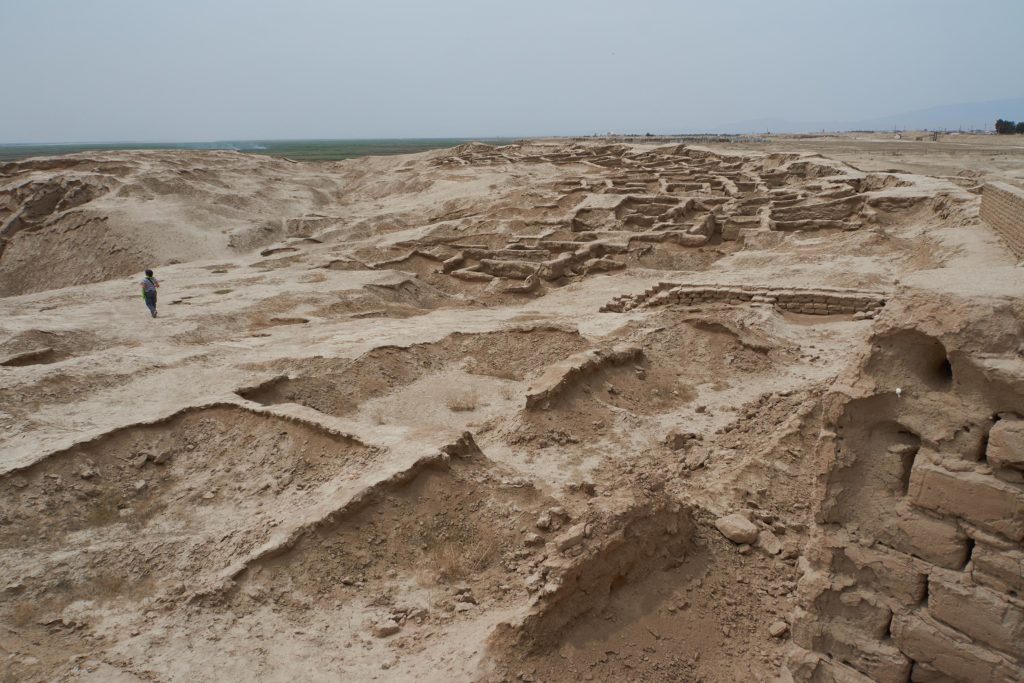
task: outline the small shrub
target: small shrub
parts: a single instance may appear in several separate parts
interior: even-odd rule
[[[475,410],[479,402],[479,396],[475,390],[461,390],[450,393],[446,399],[445,404],[452,412],[466,412]]]
[[[435,571],[438,580],[451,582],[467,578],[490,567],[496,561],[501,551],[496,537],[491,535],[482,537],[472,544],[443,541],[432,549],[430,553],[432,567]]]

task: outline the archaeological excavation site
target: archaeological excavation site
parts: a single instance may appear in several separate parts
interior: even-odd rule
[[[566,139],[461,146],[415,154],[312,163],[223,151],[103,151],[0,164],[0,681],[113,682],[326,681],[920,683],[1024,682],[1024,267],[1024,185],[987,151],[910,159],[851,144],[831,154],[813,145],[666,144]],[[138,291],[146,267],[161,281],[153,319]]]

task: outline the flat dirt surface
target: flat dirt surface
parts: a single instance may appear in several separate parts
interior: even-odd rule
[[[879,134],[705,146],[532,142],[496,147],[475,143],[420,154],[307,164],[228,152],[97,152],[0,164],[0,681],[792,681],[796,617],[816,608],[805,584],[828,529],[874,529],[876,512],[845,509],[861,492],[846,469],[840,494],[827,434],[905,454],[930,441],[857,424],[889,413],[894,397],[832,415],[829,397],[872,380],[886,392],[947,391],[941,363],[983,357],[987,373],[1017,372],[1024,277],[1011,252],[977,216],[985,180],[1024,181],[1024,143],[977,135],[894,141]],[[893,329],[934,327],[939,319],[960,334],[986,319],[980,338],[941,345]],[[979,380],[963,389],[964,404],[995,414],[1018,399],[1010,379],[994,405]],[[138,290],[146,266],[160,279],[157,317],[151,318]],[[835,663],[883,680],[850,657],[835,653]],[[876,466],[909,477],[896,459]],[[824,653],[828,646],[801,640],[799,649]]]

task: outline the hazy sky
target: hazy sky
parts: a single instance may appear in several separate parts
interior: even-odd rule
[[[1024,96],[1021,55],[1024,3],[1020,0],[702,0],[698,1],[490,0],[0,0],[0,63],[4,64],[0,105],[0,142],[175,141],[273,138],[502,136],[629,131],[674,132],[763,117],[782,117],[798,121],[857,120],[942,104]]]

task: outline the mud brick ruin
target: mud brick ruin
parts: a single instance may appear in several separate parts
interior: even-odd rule
[[[1024,475],[1024,196],[1016,186],[976,174],[909,173],[802,152],[746,151],[672,144],[541,141],[499,146],[472,144],[414,155],[312,164],[226,152],[103,152],[0,164],[0,679],[23,681],[345,680],[600,681],[795,681],[799,683],[1010,683],[1024,680]],[[157,319],[139,301],[139,271],[151,265],[163,281]]]

